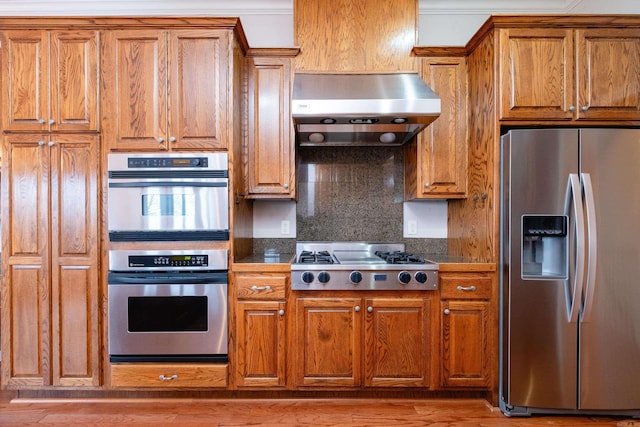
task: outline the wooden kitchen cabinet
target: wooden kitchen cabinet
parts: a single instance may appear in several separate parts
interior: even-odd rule
[[[223,388],[227,386],[228,364],[208,364],[186,363],[165,364],[159,363],[138,363],[128,364],[111,364],[110,379],[111,386],[116,387],[143,388],[156,388],[160,389],[173,388]]]
[[[282,50],[257,49],[249,51],[248,64],[248,125],[247,152],[248,157],[247,170],[247,198],[295,198],[296,183],[295,170],[295,139],[290,110],[293,77],[292,56],[298,53],[298,49]],[[283,56],[283,51],[292,52],[289,57]],[[280,56],[266,56],[270,51]]]
[[[466,59],[462,56],[428,57],[422,59],[422,77],[441,99],[441,115],[405,147],[405,200],[441,198],[453,199],[465,197],[467,188],[467,108],[468,103]],[[419,55],[420,49],[414,49]]]
[[[219,29],[130,29],[105,31],[101,78],[103,109],[102,119],[106,144],[110,150],[143,151],[170,150],[223,150],[228,148],[227,116],[230,31]]]
[[[0,44],[3,56],[2,67],[2,118],[4,131],[56,132],[75,131],[98,131],[98,53],[99,33],[95,31],[77,30],[8,30],[0,33]]]
[[[500,118],[504,120],[558,120],[562,121],[603,120],[640,120],[640,29],[632,28],[508,28],[499,30],[500,84]]]
[[[236,273],[234,277],[234,284],[238,301],[236,305],[236,375],[235,380],[237,388],[285,387],[286,337],[286,314],[285,291],[288,280],[288,276],[280,274]]]
[[[296,386],[345,387],[372,386],[377,387],[419,387],[428,385],[428,368],[430,357],[430,343],[429,300],[424,298],[373,297],[369,298],[354,297],[350,295],[338,298],[296,298]]]
[[[98,386],[100,382],[98,263],[98,136],[90,134],[12,134],[4,136],[2,164],[3,271],[2,286],[2,385],[10,388],[52,386]]]
[[[441,386],[446,388],[451,387],[470,387],[489,388],[491,384],[491,365],[492,361],[491,342],[491,311],[492,281],[491,277],[485,273],[441,273],[439,278],[441,290],[440,300],[441,322]]]

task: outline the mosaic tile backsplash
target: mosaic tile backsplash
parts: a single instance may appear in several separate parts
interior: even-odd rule
[[[297,230],[297,240],[322,241],[401,241],[403,236],[403,168],[402,149],[398,147],[298,147],[298,199],[296,212]]]

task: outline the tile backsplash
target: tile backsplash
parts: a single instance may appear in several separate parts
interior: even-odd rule
[[[298,199],[296,209],[297,239],[313,241],[323,240],[334,241],[401,241],[403,237],[403,153],[401,147],[298,147],[298,184]]]

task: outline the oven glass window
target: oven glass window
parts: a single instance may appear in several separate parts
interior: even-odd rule
[[[194,216],[195,210],[195,194],[142,194],[142,216]]]
[[[208,302],[206,296],[171,296],[167,297],[128,297],[128,332],[182,332],[186,331],[201,332],[207,331],[207,320]]]

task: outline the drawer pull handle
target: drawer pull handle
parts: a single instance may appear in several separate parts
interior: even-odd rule
[[[450,313],[450,308],[449,310],[448,308],[444,310],[444,314],[447,315],[451,314]]]
[[[460,291],[474,291],[476,290],[476,286],[474,285],[468,287],[458,286],[457,285],[457,290]]]
[[[262,287],[260,287],[255,285],[250,288],[254,291],[261,291],[265,290],[267,291],[271,290],[271,286],[269,285]]]
[[[168,377],[164,375],[160,375],[159,378],[160,380],[165,381],[170,381],[178,379],[178,375],[176,374],[169,376]]]

